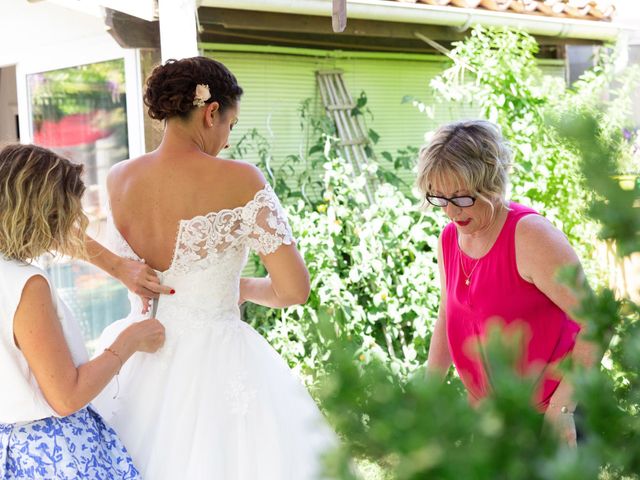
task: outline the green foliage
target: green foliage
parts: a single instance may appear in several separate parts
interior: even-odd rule
[[[565,116],[555,120],[561,134],[574,142],[583,160],[584,171],[589,185],[596,195],[589,209],[590,215],[601,224],[600,237],[615,242],[620,256],[627,256],[640,251],[640,186],[636,185],[633,190],[623,189],[611,175],[616,170],[619,151],[615,146],[620,144],[623,131],[610,131],[589,108],[583,108],[580,115]],[[640,396],[638,368],[640,360],[640,306],[627,299],[615,300],[613,292],[605,290],[598,296],[589,296],[582,304],[582,314],[590,318],[594,337],[598,343],[605,344],[611,337],[610,350],[604,362],[612,379],[619,405],[631,415],[640,415]],[[618,322],[610,321],[615,316]]]
[[[439,300],[436,253],[438,237],[444,218],[422,213],[405,191],[407,187],[392,169],[415,162],[417,150],[411,147],[401,150],[395,155],[383,151],[381,165],[371,162],[357,175],[354,167],[340,155],[333,125],[325,116],[317,117],[310,114],[310,103],[307,99],[300,107],[301,131],[314,139],[304,155],[290,155],[274,169],[268,141],[254,129],[246,133],[231,151],[232,158],[242,158],[250,151],[259,153],[258,167],[265,171],[281,200],[288,208],[289,219],[311,276],[311,296],[305,305],[277,311],[248,303],[245,308],[245,318],[264,335],[283,357],[311,383],[325,373],[325,365],[333,350],[332,340],[318,326],[324,321],[331,321],[334,333],[349,339],[359,346],[352,360],[364,366],[377,357],[396,378],[405,379],[425,362],[433,323],[437,315]],[[367,115],[367,98],[363,91],[358,100],[353,115]],[[365,187],[376,181],[373,203],[369,203]],[[258,274],[266,273],[255,256],[251,268]],[[369,129],[370,145],[375,145],[376,133]]]
[[[542,418],[530,405],[531,380],[518,377],[512,367],[519,357],[508,338],[494,335],[489,345],[489,362],[496,387],[493,396],[476,409],[470,408],[455,378],[443,383],[422,378],[419,368],[425,360],[440,293],[436,272],[436,242],[445,218],[420,213],[393,170],[414,166],[417,148],[409,147],[394,154],[383,151],[362,175],[354,175],[352,166],[338,156],[332,125],[309,114],[308,103],[301,108],[302,132],[318,141],[274,170],[268,143],[255,131],[248,133],[237,152],[238,157],[251,147],[260,153],[261,163],[286,206],[312,279],[312,294],[307,304],[277,311],[247,304],[246,317],[292,365],[319,381],[316,392],[345,443],[331,461],[332,478],[357,478],[350,459],[355,456],[382,467],[381,479],[568,479],[615,478],[640,472],[640,440],[638,367],[640,360],[639,307],[626,300],[617,300],[611,291],[589,292],[582,303],[582,315],[594,340],[604,349],[613,336],[609,359],[611,372],[579,371],[571,375],[584,416],[579,425],[588,436],[577,452],[559,445],[553,435],[541,435]],[[621,140],[622,108],[611,103],[594,107],[596,99],[608,83],[602,77],[607,63],[569,91],[560,83],[542,77],[535,61],[536,43],[524,33],[479,28],[453,51],[454,65],[432,83],[445,101],[472,102],[484,116],[498,123],[514,148],[513,199],[537,208],[566,233],[585,261],[590,258],[599,221],[601,237],[618,241],[620,253],[637,251],[640,216],[634,202],[639,192],[624,193],[610,176],[622,171],[620,159],[628,145]],[[597,129],[583,125],[558,133],[548,122],[548,112],[581,107],[595,114]],[[364,185],[376,177],[375,202],[368,203]],[[360,95],[353,115],[366,115],[366,95]],[[625,86],[616,98],[623,104]],[[371,149],[378,135],[370,132]]]
[[[335,354],[329,359],[330,379],[323,384],[319,397],[346,442],[330,466],[334,478],[356,478],[347,459],[362,456],[383,466],[391,479],[437,479],[560,479],[625,478],[640,471],[640,418],[640,388],[637,365],[640,358],[640,308],[627,299],[618,300],[609,289],[585,294],[580,315],[585,320],[592,339],[605,349],[613,335],[612,346],[607,358],[613,368],[608,372],[598,370],[567,372],[576,389],[575,396],[584,413],[577,421],[586,438],[576,452],[558,444],[553,435],[541,434],[542,418],[530,405],[531,380],[519,378],[513,368],[518,356],[504,336],[495,335],[487,348],[494,393],[476,410],[471,409],[454,384],[429,381],[418,376],[405,384],[390,374],[384,361],[376,359],[363,369],[349,362],[359,348],[343,336],[332,340]],[[447,101],[469,101],[480,108],[482,115],[500,124],[514,148],[513,198],[537,208],[565,231],[584,258],[590,258],[592,251],[589,243],[600,226],[600,237],[616,241],[623,255],[639,249],[640,216],[637,209],[638,190],[625,192],[611,176],[618,172],[628,145],[621,138],[622,112],[629,83],[624,82],[613,102],[597,104],[609,82],[603,78],[603,70],[588,74],[571,91],[542,79],[534,57],[537,47],[532,38],[522,33],[479,28],[453,51],[454,65],[432,84]],[[575,109],[579,106],[597,118],[588,124],[564,120],[565,129],[558,132],[547,121],[548,112]],[[472,71],[473,82],[465,82],[464,71]],[[599,96],[583,94],[587,90],[598,92]]]
[[[550,110],[558,112],[574,112],[581,111],[591,116],[598,123],[599,129],[597,134],[601,136],[602,143],[616,150],[610,169],[612,173],[629,174],[640,174],[640,156],[637,151],[638,133],[634,131],[631,99],[635,90],[640,87],[640,65],[633,65],[622,70],[616,69],[617,57],[620,53],[615,50],[602,48],[599,52],[595,66],[583,74],[567,94],[557,97]]]
[[[589,185],[596,195],[589,209],[590,215],[598,220],[601,225],[600,237],[604,239],[615,240],[620,253],[623,257],[640,250],[640,214],[633,208],[638,198],[638,186],[631,190],[623,190],[614,176],[617,172],[617,157],[620,153],[620,145],[624,143],[622,130],[611,130],[596,117],[583,115],[583,116],[564,118],[558,120],[562,134],[571,139],[579,138],[581,142],[576,145],[583,160],[585,175]],[[581,134],[586,131],[594,136],[586,139]],[[582,110],[590,115],[590,108]]]
[[[122,59],[89,64],[35,74],[29,77],[30,93],[33,99],[36,116],[43,115],[47,118],[60,118],[66,115],[81,113],[88,113],[97,108],[111,107],[115,104],[119,104],[125,88],[124,79],[124,65]]]
[[[505,343],[503,336],[494,332],[488,346],[492,376],[496,380],[494,395],[475,411],[451,385],[432,378],[417,377],[404,386],[390,379],[383,365],[377,362],[370,365],[363,374],[348,361],[350,349],[348,342],[343,342],[339,351],[344,353],[336,359],[334,374],[321,391],[324,406],[330,412],[332,421],[342,434],[345,442],[339,458],[346,459],[352,456],[365,456],[385,466],[393,479],[504,479],[515,480],[519,479],[596,478],[599,465],[592,462],[581,463],[566,452],[558,452],[555,438],[550,435],[541,435],[543,417],[529,406],[533,379],[524,379],[515,374],[517,351],[513,349],[515,339]],[[332,464],[332,478],[354,478],[339,465]],[[567,467],[566,460],[570,461],[572,476],[560,475]]]
[[[399,177],[395,172],[403,170],[413,170],[419,153],[419,148],[415,146],[406,146],[408,147],[398,149],[395,156],[387,151],[381,152],[380,157],[389,164],[381,162],[382,166],[378,171],[378,177],[380,181],[393,184],[398,186],[405,192],[410,191],[410,186]]]
[[[375,191],[373,204],[368,203],[365,188],[368,177],[375,174],[378,168],[373,162],[359,175],[354,175],[353,167],[339,156],[324,161],[321,195],[312,211],[308,202],[289,196],[289,220],[294,227],[300,249],[310,272],[312,284],[311,295],[306,304],[278,311],[252,305],[247,305],[246,318],[256,326],[290,363],[302,369],[305,374],[321,374],[333,348],[332,343],[318,327],[321,321],[330,321],[337,335],[349,338],[359,346],[353,358],[365,365],[378,357],[398,377],[404,378],[425,362],[432,324],[439,300],[439,285],[436,278],[436,255],[437,235],[441,227],[433,217],[422,214],[408,197],[391,184],[382,184]],[[287,187],[280,190],[279,195],[287,195]],[[331,150],[331,141],[327,140],[327,150]]]

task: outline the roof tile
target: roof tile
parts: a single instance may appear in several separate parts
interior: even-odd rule
[[[408,3],[421,3],[431,5],[464,8],[479,8],[496,11],[507,11],[524,14],[533,14],[558,17],[569,17],[579,19],[606,21],[610,21],[614,15],[615,7],[613,0],[386,0]]]

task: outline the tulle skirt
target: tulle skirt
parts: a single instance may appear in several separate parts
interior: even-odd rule
[[[118,388],[113,382],[94,403],[100,411],[117,430],[146,480],[202,479],[231,480],[302,480],[322,478],[322,456],[336,443],[336,439],[310,395],[277,352],[251,327],[236,317],[188,323],[166,324],[167,341],[164,347],[155,354],[136,353],[127,363],[120,375]],[[130,321],[124,320],[109,327],[103,335],[101,343],[106,347]],[[112,399],[119,387],[117,399]]]

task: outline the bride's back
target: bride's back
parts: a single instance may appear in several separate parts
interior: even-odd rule
[[[112,169],[107,182],[114,225],[136,254],[156,270],[163,271],[168,269],[172,260],[180,221],[245,205],[265,183],[263,176],[254,166],[246,163],[212,157],[197,151],[185,152],[160,150],[120,164]]]
[[[137,256],[143,259],[153,268],[163,271],[170,267],[180,221],[222,210],[235,208],[249,202],[265,182],[261,173],[250,164],[217,158],[219,152],[226,147],[231,130],[238,120],[238,109],[242,90],[233,74],[221,63],[207,57],[195,57],[178,60],[170,60],[154,69],[147,81],[144,99],[150,118],[166,122],[162,142],[156,150],[140,157],[115,165],[109,173],[107,183],[114,226]]]

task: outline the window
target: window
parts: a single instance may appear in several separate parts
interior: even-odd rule
[[[33,143],[49,148],[77,163],[84,165],[84,181],[87,187],[83,201],[85,209],[91,220],[90,234],[99,239],[104,230],[107,209],[106,176],[111,166],[129,157],[124,58],[26,75],[30,108]],[[93,342],[100,334],[105,326],[128,313],[127,292],[121,284],[87,263],[65,259],[51,260],[45,258],[44,264],[60,296],[72,310],[81,325],[90,351]]]
[[[85,198],[85,210],[96,219],[104,218],[106,209],[105,180],[110,166],[129,157],[128,145],[124,75],[124,60],[120,59],[27,75],[32,117],[32,137],[34,143],[51,149],[71,160],[85,165],[84,180],[88,190]]]

